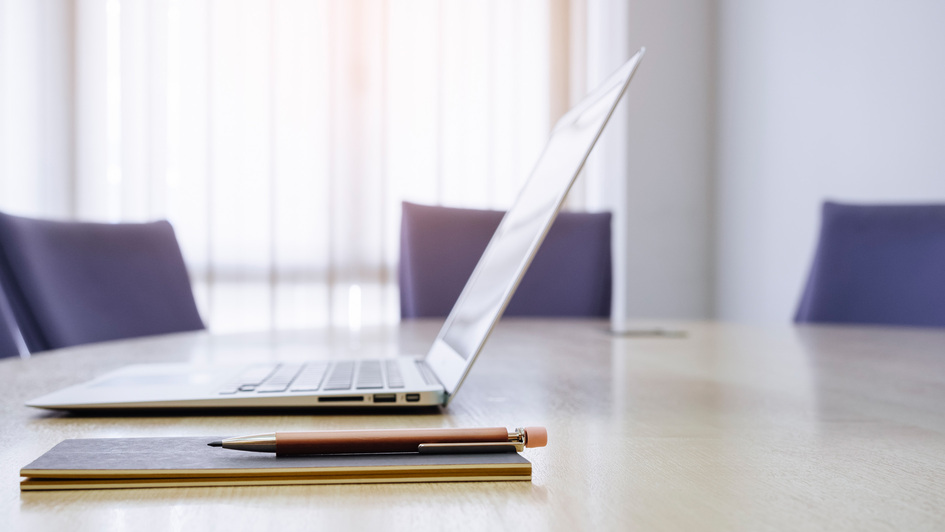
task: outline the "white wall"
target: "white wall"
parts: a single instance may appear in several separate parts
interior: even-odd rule
[[[592,1],[588,29],[591,56],[604,63],[612,59],[613,65],[599,64],[597,69],[609,73],[643,45],[648,50],[615,117],[625,123],[611,123],[588,164],[603,160],[605,168],[620,168],[624,175],[613,175],[615,189],[605,193],[626,197],[626,212],[615,218],[615,277],[615,298],[623,298],[622,305],[614,304],[615,327],[620,328],[619,318],[704,318],[711,312],[711,179],[713,167],[712,118],[714,110],[714,3],[710,0],[631,0],[627,2]],[[619,239],[626,243],[625,265],[620,259]],[[623,36],[610,42],[601,37],[609,32]],[[612,26],[629,23],[626,31],[612,30]]]
[[[819,205],[825,199],[871,202],[945,201],[945,2],[905,0],[760,2],[751,0],[720,0],[718,14],[718,97],[715,199],[716,256],[715,301],[717,317],[728,320],[786,322],[792,318],[814,249],[819,223]]]

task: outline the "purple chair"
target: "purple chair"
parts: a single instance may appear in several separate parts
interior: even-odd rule
[[[401,318],[442,317],[449,313],[504,215],[502,211],[481,210],[428,206],[404,202],[402,206],[401,251],[399,276],[401,311]],[[611,295],[611,213],[562,213],[558,216],[504,313],[508,316],[609,316]]]
[[[795,317],[795,322],[823,322],[945,327],[945,205],[853,205],[825,202],[823,206],[821,234],[808,281]]]
[[[0,289],[0,358],[12,357],[20,355],[21,344],[22,340],[8,301],[2,289]]]
[[[197,310],[186,269],[173,229],[168,222],[110,224],[50,221],[26,218],[0,213],[0,278],[26,345],[33,352],[107,340],[203,329],[204,325]]]

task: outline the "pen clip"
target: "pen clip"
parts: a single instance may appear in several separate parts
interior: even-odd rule
[[[488,453],[520,452],[524,450],[524,444],[516,442],[472,442],[470,443],[429,443],[419,444],[418,451],[421,454],[465,454]]]

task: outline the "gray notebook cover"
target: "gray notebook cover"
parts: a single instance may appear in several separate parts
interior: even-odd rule
[[[389,454],[287,456],[229,450],[208,446],[207,442],[223,439],[219,436],[201,437],[73,439],[63,441],[21,470],[21,475],[29,478],[21,485],[22,489],[86,489],[92,488],[203,485],[374,482],[409,482],[463,480],[529,480],[531,472],[531,463],[517,453],[434,455],[424,455],[411,453]]]

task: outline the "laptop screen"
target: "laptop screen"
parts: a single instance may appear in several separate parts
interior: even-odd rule
[[[445,369],[446,380],[460,380],[456,382],[442,382],[449,393],[453,393],[465,374],[465,368],[460,374],[444,365],[455,365],[458,361],[446,361],[450,357],[436,353],[450,351],[463,359],[463,365],[466,369],[484,344],[490,331],[501,315],[547,232],[596,141],[624,92],[643,54],[642,50],[558,121],[542,154],[515,202],[505,215],[441,330],[433,349],[427,360],[443,381]]]

